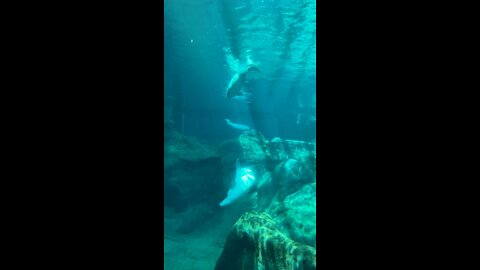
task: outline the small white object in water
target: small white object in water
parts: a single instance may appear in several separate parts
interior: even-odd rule
[[[226,123],[230,126],[236,129],[241,130],[249,130],[252,129],[248,126],[241,124],[234,123],[229,120],[230,119],[225,119]]]

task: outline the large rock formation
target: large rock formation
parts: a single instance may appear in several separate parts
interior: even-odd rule
[[[294,241],[278,230],[276,223],[267,213],[247,212],[237,221],[228,237],[223,251],[215,266],[215,270],[244,270],[267,269],[289,270],[300,269],[307,270],[316,269],[316,251],[313,247],[300,243]]]
[[[173,128],[165,129],[164,140],[164,170],[173,170],[175,166],[182,166],[186,164],[194,164],[200,162],[207,161],[220,158],[217,154],[214,146],[202,143],[193,137],[185,136],[180,133]]]
[[[240,145],[242,150],[241,157],[245,162],[257,164],[264,164],[270,162],[271,159],[267,148],[268,140],[259,132],[254,130],[250,130],[243,133],[239,136],[238,141]]]
[[[242,164],[247,164],[253,167],[258,181],[256,192],[246,196],[248,200],[240,200],[236,202],[239,206],[248,202],[254,202],[252,209],[260,213],[244,215],[237,223],[225,247],[224,253],[217,263],[219,269],[261,269],[262,265],[266,267],[280,267],[275,269],[298,269],[293,267],[299,260],[295,252],[316,249],[316,208],[315,143],[310,143],[276,138],[270,141],[255,130],[243,132],[237,139],[225,141],[216,146],[207,145],[191,137],[184,136],[170,128],[165,134],[165,205],[171,209],[166,217],[166,224],[182,233],[189,233],[201,223],[214,217],[218,211],[218,203],[225,197],[231,182],[235,176],[235,162],[238,158]],[[244,252],[236,262],[241,268],[221,268],[226,266],[225,261],[235,249],[240,249]],[[231,206],[223,211],[233,210]],[[259,258],[257,252],[263,256]],[[294,251],[289,249],[295,247]]]
[[[218,173],[221,169],[220,157],[216,152],[215,148],[206,144],[201,143],[196,138],[184,136],[172,128],[165,132],[164,145],[164,183],[165,205],[173,208],[179,211],[184,211],[189,207],[201,203],[206,203],[215,206],[223,195],[220,188],[214,189],[222,184],[222,180]]]
[[[285,140],[278,138],[268,141],[258,132],[253,130],[242,133],[237,140],[227,142],[220,147],[220,153],[223,167],[226,168],[225,180],[233,177],[235,159],[238,158],[245,163],[254,165],[257,178],[257,192],[251,196],[255,202],[253,210],[266,212],[279,224],[278,229],[287,236],[298,242],[304,243],[316,247],[316,162],[315,143],[292,140]]]
[[[269,207],[265,212],[269,214],[278,224],[278,229],[293,240],[315,247],[316,245],[316,183],[310,183],[312,184],[305,185],[300,189],[294,193],[288,195],[285,199],[281,200],[277,197],[273,200]]]

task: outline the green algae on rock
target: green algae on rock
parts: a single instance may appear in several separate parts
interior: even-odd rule
[[[315,247],[316,245],[316,183],[312,183],[304,186],[296,192],[287,196],[284,200],[280,201],[276,199],[272,201],[271,206],[265,211],[277,222],[279,230],[289,237],[296,241]]]
[[[249,163],[264,163],[270,159],[267,149],[267,145],[268,141],[260,132],[254,130],[250,130],[242,133],[238,139],[239,143],[242,148],[243,152],[243,160]]]
[[[312,247],[292,240],[279,230],[275,221],[267,213],[247,212],[236,222],[225,243],[224,249],[215,266],[215,270],[246,270],[265,269],[292,270],[301,269],[305,270],[316,269],[316,250]]]

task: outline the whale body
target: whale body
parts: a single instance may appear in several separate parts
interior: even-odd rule
[[[246,167],[242,167],[238,159],[236,161],[236,174],[235,178],[234,185],[228,192],[227,197],[218,205],[222,207],[229,204],[230,204],[243,196],[249,192],[256,184],[256,179],[253,172],[250,168]]]
[[[251,63],[249,63],[246,68],[236,73],[231,79],[227,87],[226,92],[226,96],[227,98],[231,98],[235,96],[241,96],[243,93],[243,88],[245,84],[246,76],[248,72],[253,70],[255,71],[259,71],[259,70],[255,64]]]
[[[248,126],[241,124],[231,122],[229,119],[225,119],[226,123],[230,126],[236,129],[241,130],[249,130],[252,129]]]

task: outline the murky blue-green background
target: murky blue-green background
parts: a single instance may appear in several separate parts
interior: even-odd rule
[[[207,139],[218,140],[235,136],[239,133],[225,124],[225,117],[235,122],[245,124],[259,131],[268,138],[278,137],[289,139],[311,140],[315,138],[316,80],[316,2],[311,0],[164,0],[165,25],[164,49],[165,61],[165,94],[173,104],[170,114],[176,128],[185,134]],[[227,55],[234,59],[244,60],[247,55],[254,61],[259,63],[260,72],[254,74],[248,85],[249,90],[253,92],[253,101],[250,105],[241,101],[224,98],[226,86],[234,73]]]

